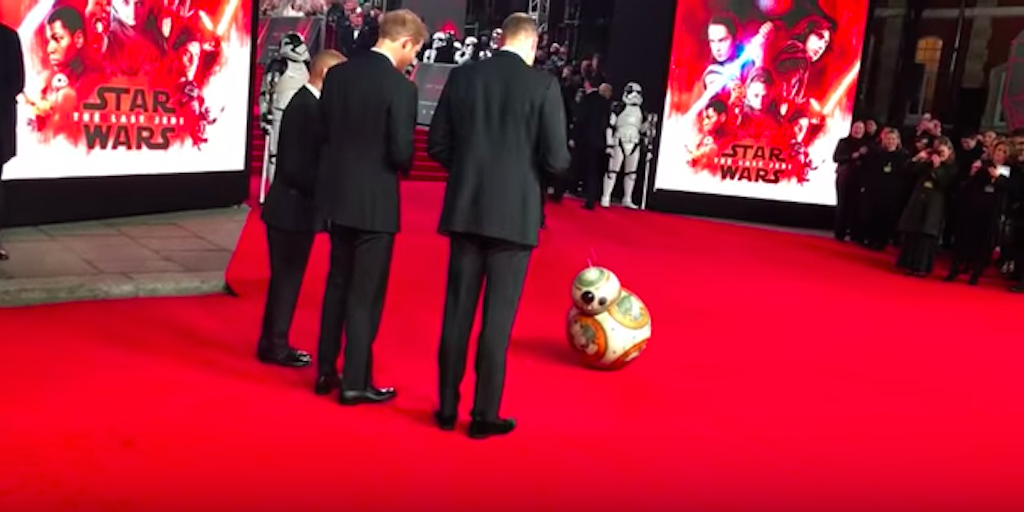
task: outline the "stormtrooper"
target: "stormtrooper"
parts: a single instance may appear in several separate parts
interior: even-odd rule
[[[476,57],[476,48],[479,43],[478,39],[472,36],[467,36],[459,49],[456,51],[454,59],[457,65],[462,65],[471,62]]]
[[[622,205],[628,208],[638,209],[632,199],[640,162],[642,136],[647,134],[649,127],[642,109],[643,99],[641,86],[633,81],[625,86],[621,103],[617,103],[613,109],[606,132],[607,152],[609,156],[609,168],[604,179],[602,197],[600,203],[602,207],[610,207],[611,195],[620,172],[624,175],[623,187],[624,191]]]
[[[293,96],[309,79],[309,65],[311,58],[307,47],[301,35],[292,32],[285,35],[281,40],[278,51],[266,66],[260,94],[260,113],[261,127],[267,136],[267,142],[264,159],[264,176],[268,184],[273,182],[276,162],[276,152],[282,114]]]
[[[443,32],[435,32],[432,37],[430,46],[424,51],[423,55],[422,62],[432,64],[436,62],[439,51],[446,45],[447,35]]]

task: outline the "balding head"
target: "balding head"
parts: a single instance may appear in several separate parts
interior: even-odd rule
[[[501,28],[503,47],[521,56],[528,65],[532,66],[536,55],[539,39],[539,29],[537,23],[528,13],[514,13],[506,18]]]
[[[327,73],[333,66],[346,62],[347,58],[339,52],[335,50],[326,50],[319,53],[314,57],[312,62],[309,83],[319,90]]]

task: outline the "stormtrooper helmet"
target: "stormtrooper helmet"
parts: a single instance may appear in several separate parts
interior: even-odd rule
[[[492,49],[496,49],[500,47],[502,43],[503,33],[502,28],[497,28],[492,31],[490,40]]]
[[[290,32],[281,39],[278,56],[287,60],[297,62],[307,62],[311,60],[309,51],[301,35],[295,32]]]
[[[638,106],[643,103],[643,98],[642,89],[640,85],[634,82],[630,82],[625,86],[622,97],[623,101],[626,105]]]
[[[469,51],[473,50],[479,42],[477,38],[472,36],[465,37],[463,44],[463,48]]]
[[[447,44],[447,33],[439,31],[434,33],[432,37],[431,49],[437,50],[443,47]]]

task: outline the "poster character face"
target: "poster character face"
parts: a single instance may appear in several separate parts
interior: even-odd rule
[[[831,30],[821,30],[809,34],[805,42],[805,47],[809,57],[812,62],[817,62],[822,56],[827,49],[831,41]]]
[[[134,27],[143,17],[145,8],[144,4],[145,0],[112,0],[111,7],[111,12],[112,16],[128,26]]]
[[[64,70],[74,62],[85,43],[84,26],[83,17],[73,8],[64,6],[57,9],[48,18],[45,30],[46,38],[46,51],[48,60],[54,70]]]
[[[720,101],[714,101],[702,112],[701,121],[701,126],[703,133],[708,134],[715,132],[723,125],[726,119],[726,111],[724,103]]]
[[[733,35],[724,23],[713,23],[708,25],[707,32],[709,46],[713,59],[717,62],[722,63],[731,59],[734,55],[735,41]]]

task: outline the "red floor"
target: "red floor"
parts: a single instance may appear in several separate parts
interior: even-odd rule
[[[403,183],[404,232],[398,237],[390,291],[375,357],[379,383],[399,387],[400,398],[390,406],[344,409],[309,392],[314,372],[261,367],[252,358],[261,315],[265,258],[260,226],[248,226],[229,275],[241,298],[220,297],[121,301],[0,310],[0,511],[362,510],[627,511],[855,511],[1024,510],[1024,463],[1020,315],[1024,301],[990,282],[979,288],[894,276],[889,259],[822,239],[624,210],[585,212],[572,203],[550,207],[549,227],[533,260],[513,344],[504,412],[521,420],[520,429],[509,438],[480,442],[430,428],[429,415],[434,405],[435,357],[445,280],[446,241],[434,233],[443,184]],[[575,365],[562,334],[570,280],[593,253],[646,301],[654,317],[654,336],[646,354],[621,373],[598,373]],[[304,349],[314,347],[325,262],[318,253],[298,315],[293,342]]]

